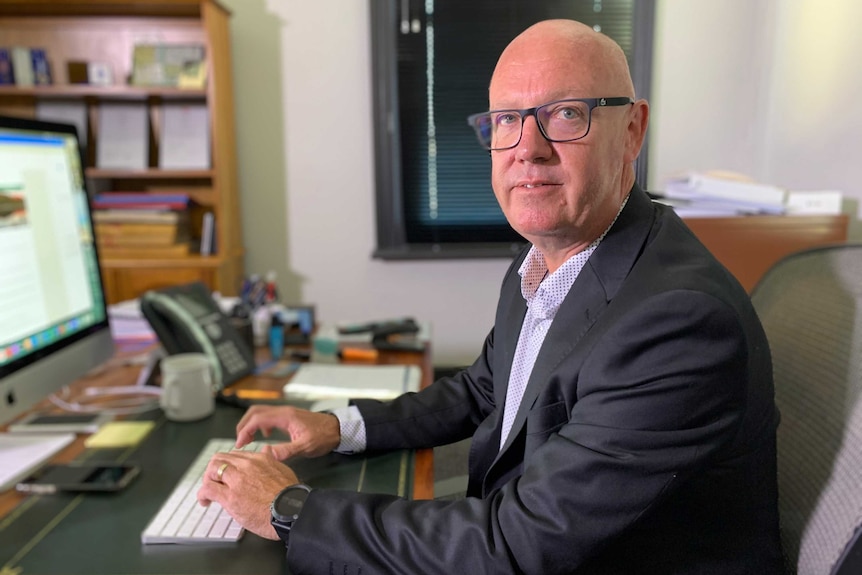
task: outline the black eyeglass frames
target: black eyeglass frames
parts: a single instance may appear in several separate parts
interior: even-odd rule
[[[601,98],[579,98],[558,100],[531,108],[498,110],[470,115],[467,120],[474,130],[482,146],[489,150],[503,150],[512,148],[518,145],[522,136],[523,124],[527,117],[534,116],[542,135],[550,142],[569,142],[583,138],[589,133],[592,110],[598,107],[609,107],[622,106],[635,103],[630,97],[605,97]]]

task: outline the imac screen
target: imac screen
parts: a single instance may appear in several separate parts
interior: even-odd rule
[[[80,150],[74,126],[31,120],[0,117],[0,424],[6,423],[55,391],[104,361],[113,353],[104,294],[93,233]]]

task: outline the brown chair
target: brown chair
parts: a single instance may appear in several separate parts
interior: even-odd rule
[[[778,432],[778,462],[779,504],[782,538],[789,571],[801,575],[862,575],[862,403],[862,245],[847,244],[808,250],[793,254],[776,263],[753,290],[752,300],[765,329],[772,353],[776,400],[781,416]]]

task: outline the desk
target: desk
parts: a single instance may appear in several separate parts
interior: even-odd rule
[[[26,496],[13,490],[0,494],[0,574],[26,575],[56,573],[121,574],[156,574],[283,573],[285,568],[283,546],[248,533],[238,544],[207,546],[141,545],[140,534],[206,441],[212,437],[231,437],[244,410],[219,404],[214,415],[199,422],[179,423],[166,420],[160,410],[144,414],[139,418],[156,420],[156,427],[141,445],[125,450],[88,450],[83,447],[83,435],[59,454],[56,460],[93,459],[134,461],[142,465],[142,475],[123,491],[112,494],[69,494]],[[322,458],[291,462],[299,477],[317,487],[356,489],[358,478],[363,482],[359,490],[392,493],[415,498],[430,498],[433,493],[433,466],[431,449],[414,452],[396,452],[369,457],[332,454]],[[420,365],[423,372],[422,387],[431,382],[430,352],[422,354],[407,352],[383,352],[376,363]],[[137,368],[122,367],[78,384],[130,385],[137,376]],[[237,383],[236,387],[280,390],[286,380],[250,376]]]

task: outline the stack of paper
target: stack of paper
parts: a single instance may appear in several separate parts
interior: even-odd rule
[[[206,104],[169,102],[162,105],[162,124],[159,163],[161,169],[206,169],[210,167],[210,143],[208,110]]]
[[[656,200],[671,206],[683,217],[743,215],[754,214],[783,214],[786,210],[786,191],[775,186],[755,182],[736,176],[693,173],[685,176],[671,179],[666,184],[662,197]]]
[[[149,142],[148,135],[148,116],[146,104],[137,102],[101,102],[99,107],[97,150],[96,164],[101,169],[145,170],[148,165]]]
[[[108,307],[109,321],[112,337],[117,342],[157,342],[157,336],[141,312],[139,300],[135,299],[113,304]]]

